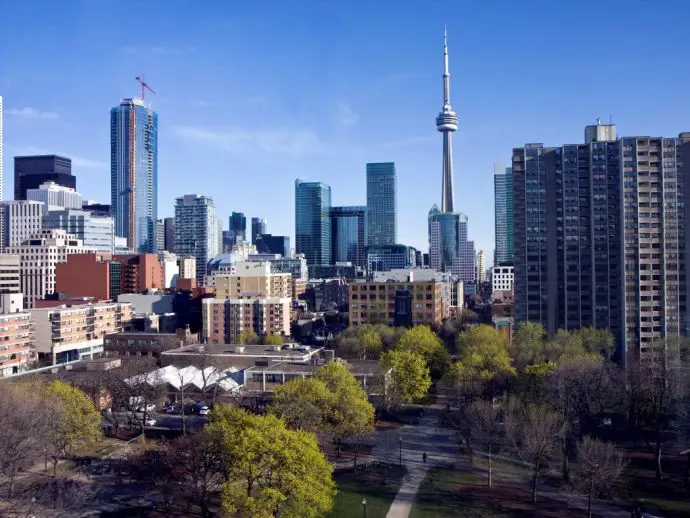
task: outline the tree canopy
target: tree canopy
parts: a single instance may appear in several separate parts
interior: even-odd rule
[[[335,485],[332,478],[333,467],[319,449],[314,435],[308,432],[288,429],[282,420],[272,415],[262,416],[251,415],[239,409],[219,404],[212,412],[208,431],[220,448],[222,461],[228,475],[228,480],[223,487],[221,500],[224,512],[259,518],[271,518],[277,516],[292,518],[322,516],[331,510],[335,493]]]
[[[450,363],[450,356],[439,337],[432,330],[429,326],[423,325],[418,325],[404,332],[397,344],[395,348],[401,351],[408,351],[422,356],[425,360],[432,376],[438,378],[444,374]]]
[[[394,349],[383,355],[381,365],[384,374],[389,376],[388,386],[386,390],[386,398],[389,405],[396,406],[397,404],[417,401],[425,397],[431,384],[430,374],[424,357],[420,354],[407,350],[398,350]]]

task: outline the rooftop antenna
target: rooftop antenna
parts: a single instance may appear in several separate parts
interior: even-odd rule
[[[140,76],[136,76],[136,81],[140,82],[141,88],[141,97],[142,101],[144,100],[145,96],[145,90],[149,90],[150,92],[154,94],[156,93],[145,80],[145,78],[143,74]]]
[[[610,111],[609,116],[609,125],[612,125],[612,114]]]
[[[596,124],[597,126],[600,125],[600,118],[596,118]]]

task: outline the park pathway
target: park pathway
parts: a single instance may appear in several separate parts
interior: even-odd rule
[[[450,432],[439,427],[440,417],[444,405],[436,404],[426,407],[418,425],[406,425],[394,430],[389,430],[378,435],[377,443],[372,452],[372,456],[378,460],[393,464],[398,463],[406,467],[407,471],[400,488],[387,514],[387,518],[407,518],[414,502],[419,488],[426,475],[427,470],[432,467],[451,467],[455,466],[459,458],[456,445]],[[425,452],[427,456],[426,464],[422,459]]]

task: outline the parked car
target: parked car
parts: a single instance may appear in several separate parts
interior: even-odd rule
[[[210,412],[209,406],[203,405],[199,408],[198,413],[200,415],[208,415]]]
[[[147,418],[145,421],[145,426],[155,426],[157,422],[155,419],[151,418]]]
[[[155,404],[147,404],[145,405],[141,405],[135,410],[138,412],[151,412],[155,410]]]

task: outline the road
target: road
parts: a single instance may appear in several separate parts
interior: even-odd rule
[[[148,417],[156,420],[156,425],[148,428],[154,428],[182,430],[182,415],[178,414],[168,414],[156,411],[148,412]],[[208,422],[207,416],[200,416],[196,414],[185,414],[184,418],[187,429],[195,429],[202,428],[204,424]],[[126,412],[112,412],[112,416],[119,422],[122,428],[128,425],[130,414]],[[112,425],[112,423],[107,417],[102,418],[103,425]],[[140,419],[144,417],[142,413],[137,413]],[[137,426],[135,422],[132,426]]]

